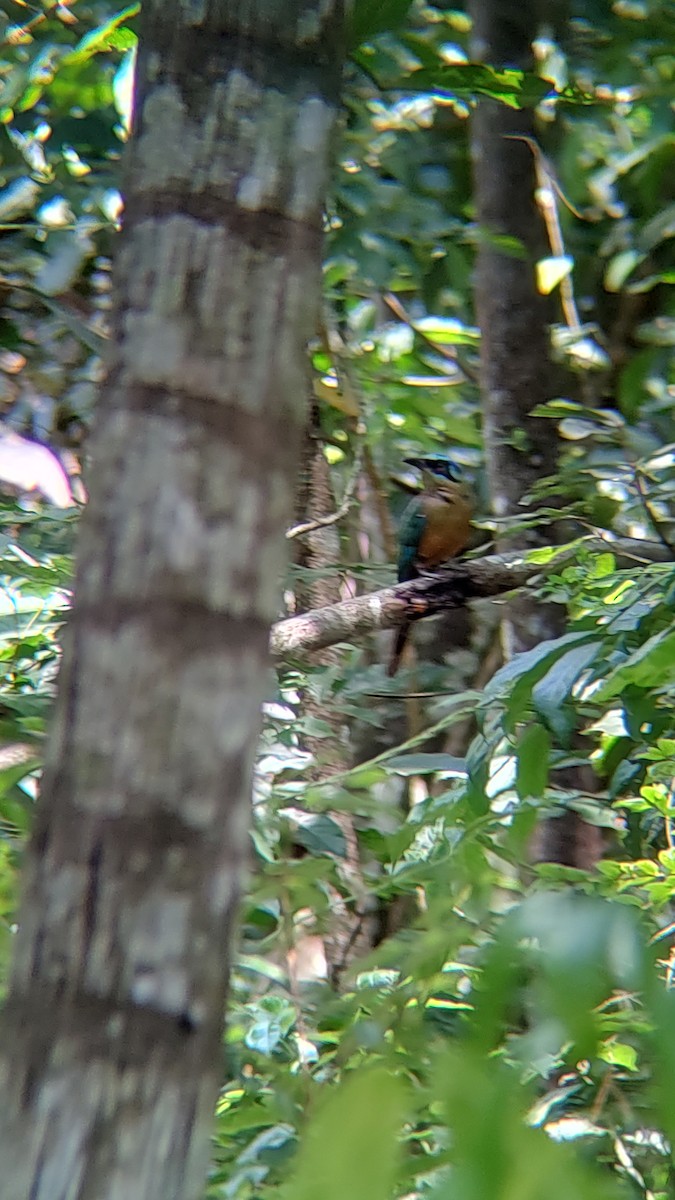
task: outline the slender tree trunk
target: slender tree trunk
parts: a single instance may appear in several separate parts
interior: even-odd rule
[[[331,920],[323,938],[329,979],[338,988],[346,970],[356,958],[372,949],[374,935],[373,904],[363,876],[358,839],[353,814],[334,810],[329,814],[342,831],[346,848],[344,858],[336,859],[336,871],[354,901],[349,905],[337,888],[331,887]],[[339,574],[340,540],[338,526],[334,524],[308,531],[298,548],[298,563],[313,572],[311,580],[296,591],[302,609],[314,609],[338,603],[340,599],[340,578]],[[328,772],[337,774],[353,765],[344,742],[344,715],[329,693],[317,697],[308,688],[303,697],[304,715],[326,724],[332,730],[328,737],[318,738],[306,734],[302,740],[303,747],[313,755],[314,764],[309,777],[323,778]],[[299,514],[299,521],[315,521],[335,512],[337,505],[331,482],[329,467],[324,454],[318,418],[316,412],[306,443],[306,467],[305,512]],[[343,654],[336,645],[311,654],[311,663],[330,670],[339,666]]]
[[[522,500],[537,480],[555,471],[557,451],[555,423],[530,416],[531,409],[551,398],[552,387],[545,302],[536,289],[535,262],[543,256],[545,241],[535,200],[536,176],[532,150],[518,137],[535,137],[532,110],[515,111],[496,102],[481,101],[473,118],[472,137],[476,204],[481,237],[477,263],[476,304],[481,331],[481,375],[485,445],[493,511],[500,518],[523,515]],[[531,42],[537,31],[538,0],[525,0],[517,6],[504,0],[477,0],[472,9],[474,28],[474,57],[479,61],[528,69],[533,69]],[[553,611],[519,598],[508,606],[504,629],[508,655],[519,651],[548,636]],[[551,542],[550,531],[532,530],[515,536],[499,535],[500,550]]]
[[[555,473],[557,446],[554,422],[531,416],[533,409],[554,395],[553,369],[550,362],[546,302],[536,289],[535,263],[546,251],[542,225],[535,201],[536,178],[533,154],[522,138],[537,137],[532,110],[515,111],[490,100],[481,100],[471,126],[477,211],[481,236],[476,279],[476,308],[481,331],[481,373],[485,443],[493,511],[498,518],[524,516],[523,500],[537,480]],[[532,41],[536,35],[542,7],[541,0],[475,0],[471,6],[473,25],[473,58],[496,65],[533,70]],[[600,851],[600,832],[569,811],[564,817],[544,822],[536,849],[537,857],[579,867],[590,867]],[[503,624],[505,653],[509,656],[562,633],[564,618],[560,609],[521,595],[508,603]],[[551,542],[551,530],[540,529],[498,538],[499,548],[530,547]]]
[[[283,560],[283,528],[292,515],[297,454],[305,419],[305,342],[317,322],[322,207],[338,91],[342,0],[211,1],[144,0],[137,86],[137,121],[128,164],[127,214],[116,263],[117,304],[110,372],[102,394],[94,442],[90,505],[82,524],[75,592],[35,832],[28,854],[11,990],[2,1020],[0,1142],[2,1200],[195,1200],[202,1192],[213,1109],[220,1077],[222,1020],[233,920],[247,835],[249,782]]]

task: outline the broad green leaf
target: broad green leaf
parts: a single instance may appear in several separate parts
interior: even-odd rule
[[[10,225],[33,211],[37,205],[40,194],[40,187],[30,176],[12,180],[8,186],[0,190],[0,227]]]
[[[590,420],[572,417],[573,418],[564,418],[559,424],[559,431],[562,437],[568,440],[577,441],[592,437],[597,434],[597,426]]]
[[[120,116],[121,122],[127,136],[130,130],[133,104],[133,94],[136,53],[134,48],[128,50],[114,75],[112,90],[115,107]]]
[[[660,347],[670,347],[675,346],[675,317],[662,316],[655,320],[642,324],[636,331],[636,337],[647,344]]]
[[[397,1175],[398,1137],[404,1114],[404,1091],[399,1079],[384,1067],[352,1073],[340,1086],[326,1097],[303,1135],[296,1171],[286,1193],[288,1200],[391,1200]]]
[[[467,775],[467,768],[465,759],[447,754],[418,753],[394,756],[386,761],[386,769],[402,775],[429,774],[437,772],[459,777]]]
[[[607,552],[593,557],[591,564],[591,573],[593,578],[602,578],[614,572],[616,568],[616,561],[613,553]],[[624,580],[621,586],[629,587],[632,581]],[[610,595],[615,595],[615,592]]]
[[[599,1048],[599,1057],[609,1064],[622,1067],[630,1072],[638,1070],[637,1052],[634,1046],[611,1038]]]
[[[564,737],[570,726],[569,715],[564,713],[563,706],[576,682],[585,669],[595,660],[602,649],[603,642],[593,640],[574,647],[562,654],[532,689],[532,701],[536,710],[548,724],[550,728]]]
[[[514,914],[507,930],[517,946],[519,939],[531,939],[537,950],[535,959],[547,990],[547,1003],[560,1019],[581,1056],[595,1053],[600,1030],[597,1007],[614,987],[636,988],[642,983],[645,960],[644,945],[635,916],[628,908],[606,902],[595,897],[550,892],[530,895]]]
[[[525,561],[531,562],[537,564],[546,564],[550,562],[564,550],[568,548],[575,543],[568,543],[567,546],[562,546],[554,545],[526,551],[524,555]]]
[[[670,203],[663,208],[653,217],[647,223],[643,228],[639,236],[640,246],[644,249],[651,250],[662,241],[675,237],[675,203]]]
[[[593,634],[586,632],[572,632],[555,639],[547,640],[530,650],[514,656],[508,663],[497,671],[485,689],[485,698],[492,699],[504,695],[514,682],[530,675],[533,683],[541,677],[555,660],[565,653],[569,647],[589,641]]]
[[[519,740],[517,751],[516,791],[521,799],[543,797],[548,780],[550,747],[550,737],[544,725],[532,724],[525,729]]]
[[[241,970],[246,970],[283,985],[286,983],[287,976],[285,971],[278,966],[267,959],[255,954],[241,954],[237,961],[237,967]]]
[[[603,700],[621,693],[626,687],[637,686],[655,688],[665,683],[675,680],[675,631],[663,631],[654,635],[612,672],[596,694],[596,699]]]
[[[460,1200],[575,1200],[618,1200],[619,1194],[608,1177],[578,1157],[570,1147],[556,1144],[542,1129],[534,1129],[526,1123],[523,1107],[524,1097],[514,1077],[497,1057],[491,1059],[476,1052],[475,1047],[458,1045],[442,1056],[438,1069],[438,1090],[443,1101],[450,1133],[451,1187],[441,1185],[433,1194],[435,1200],[445,1200],[450,1197]]]
[[[293,818],[295,840],[312,854],[326,854],[344,858],[347,853],[347,848],[344,834],[335,820],[326,814],[300,813],[296,811]]]
[[[619,292],[628,277],[644,256],[635,250],[631,249],[620,252],[612,258],[605,273],[604,285],[608,292]]]
[[[25,760],[12,765],[5,766],[0,769],[0,801],[4,799],[21,780],[41,766],[41,758],[36,752],[30,757],[26,756]],[[5,748],[1,748],[0,753],[1,755]],[[2,808],[0,812],[5,812]]]

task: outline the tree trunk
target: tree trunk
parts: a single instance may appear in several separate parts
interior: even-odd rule
[[[532,110],[515,111],[490,100],[481,100],[471,126],[477,212],[481,236],[477,265],[476,306],[481,332],[481,374],[485,445],[493,511],[498,518],[523,516],[527,510],[521,503],[537,480],[556,472],[557,444],[554,422],[530,415],[536,405],[551,399],[554,392],[545,301],[536,288],[535,262],[546,252],[544,233],[535,201],[536,175],[533,153],[522,137],[535,138],[536,132]],[[473,59],[499,66],[533,70],[532,42],[537,33],[542,0],[474,0],[471,9],[473,21]],[[505,653],[510,656],[561,634],[565,617],[560,609],[521,594],[507,604],[503,625]],[[538,839],[537,857],[574,866],[589,867],[600,851],[600,832],[570,811],[563,818],[546,821]],[[548,529],[497,537],[499,550],[540,545],[555,540]]]
[[[545,243],[535,199],[536,177],[533,155],[527,144],[514,138],[535,137],[532,110],[515,111],[495,102],[482,99],[473,118],[472,137],[476,204],[481,237],[477,263],[476,306],[481,332],[481,375],[485,445],[493,511],[498,518],[523,516],[522,499],[538,479],[555,472],[557,451],[554,422],[530,416],[532,408],[551,399],[552,387],[545,302],[536,289],[535,262],[543,256]],[[474,42],[473,56],[479,61],[532,70],[531,42],[536,33],[537,0],[525,0],[518,7],[503,0],[482,0],[473,4]],[[508,606],[505,628],[506,649],[509,655],[548,637],[552,611],[520,597]],[[552,540],[539,529],[514,536],[499,534],[499,550],[536,546]]]
[[[305,342],[317,324],[322,210],[339,85],[342,0],[282,0],[262,6],[251,0],[188,5],[181,0],[144,0],[137,86],[137,119],[127,167],[127,213],[116,261],[117,302],[110,371],[102,394],[94,439],[90,505],[82,524],[74,599],[34,836],[29,848],[11,988],[2,1023],[0,1146],[3,1200],[189,1200],[202,1194],[212,1116],[221,1072],[221,1032],[233,919],[246,843],[250,776],[267,669],[269,626],[277,610],[285,525],[292,515],[297,454],[305,419]]]
[[[373,904],[363,876],[355,821],[352,813],[333,810],[329,814],[343,833],[346,854],[335,862],[336,873],[345,885],[344,890],[354,899],[349,905],[337,887],[330,886],[331,918],[322,940],[329,979],[338,988],[347,968],[360,956],[372,949],[374,933]],[[297,550],[297,562],[312,573],[311,579],[295,590],[301,608],[314,610],[340,602],[340,536],[337,524],[310,529],[303,537]],[[308,776],[318,779],[347,770],[353,765],[352,756],[345,747],[344,734],[345,717],[332,695],[323,691],[320,697],[307,688],[303,696],[303,715],[330,727],[329,737],[318,738],[306,733],[302,739],[302,747],[312,755],[314,762]],[[306,440],[305,455],[307,485],[305,489],[305,511],[298,514],[300,521],[317,521],[336,511],[337,504],[321,439],[321,429],[316,412]],[[343,654],[336,645],[313,652],[309,658],[314,666],[331,670],[339,667]]]

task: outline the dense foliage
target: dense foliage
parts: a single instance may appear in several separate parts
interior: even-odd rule
[[[324,324],[311,348],[314,383],[336,508],[347,498],[335,560],[321,568],[345,595],[392,581],[392,529],[412,480],[400,469],[404,454],[450,445],[482,491],[482,444],[471,268],[482,231],[475,225],[467,129],[478,96],[537,108],[541,141],[532,147],[551,197],[539,286],[550,295],[553,351],[570,384],[544,408],[560,435],[559,474],[540,485],[534,521],[568,515],[576,559],[555,573],[541,550],[540,599],[566,606],[566,634],[499,666],[494,607],[484,603],[419,630],[419,662],[392,682],[383,675],[384,643],[343,647],[334,658],[285,665],[269,697],[254,799],[252,867],[234,976],[209,1197],[243,1198],[275,1193],[327,1199],[448,1193],[465,1198],[670,1196],[673,1188],[675,1029],[671,953],[674,942],[675,578],[672,561],[617,560],[610,539],[618,534],[675,545],[673,440],[675,309],[673,301],[675,22],[668,0],[576,6],[568,26],[543,29],[536,42],[539,69],[529,75],[468,60],[469,17],[461,7],[366,1],[355,6],[345,88],[345,119],[327,220]],[[121,9],[109,0],[58,5],[47,1],[0,15],[0,366],[2,514],[2,746],[0,750],[0,908],[3,962],[10,943],[21,849],[28,830],[68,585],[80,456],[100,373],[109,297],[109,255],[119,213],[119,159],[127,133],[136,4]],[[525,868],[536,821],[571,808],[604,831],[605,856],[593,872],[553,864]],[[313,587],[312,570],[297,562],[287,580],[287,598]],[[563,767],[591,767],[588,787],[565,787]],[[483,507],[479,541],[488,544],[496,525]],[[607,536],[606,553],[589,553],[584,535]],[[52,453],[34,460],[35,442]]]

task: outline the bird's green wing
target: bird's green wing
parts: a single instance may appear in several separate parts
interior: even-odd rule
[[[419,547],[426,523],[426,519],[420,497],[416,497],[409,503],[402,516],[399,535],[398,581],[402,582],[415,578],[417,574],[416,562],[418,555]]]

